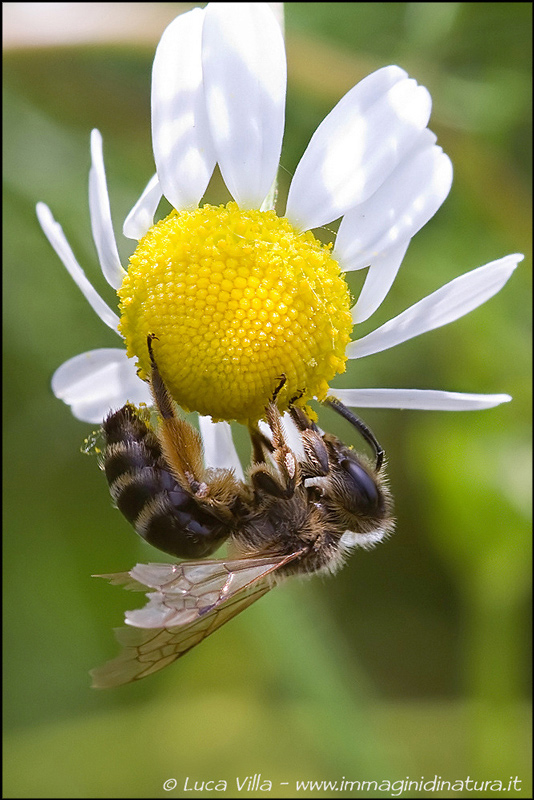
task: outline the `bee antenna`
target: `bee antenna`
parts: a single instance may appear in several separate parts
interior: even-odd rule
[[[382,466],[385,452],[381,446],[373,433],[367,425],[357,416],[351,411],[340,401],[336,398],[332,397],[328,397],[324,402],[354,426],[360,434],[374,450],[376,457],[376,470],[379,471]]]

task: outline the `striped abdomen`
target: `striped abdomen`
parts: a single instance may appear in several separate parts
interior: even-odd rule
[[[156,434],[134,406],[127,404],[118,411],[109,415],[104,422],[103,431],[106,443],[103,455],[103,466],[114,502],[139,535],[156,548],[180,558],[199,558],[211,554],[230,533],[230,529],[199,502],[192,493],[180,485],[170,470],[165,460]]]

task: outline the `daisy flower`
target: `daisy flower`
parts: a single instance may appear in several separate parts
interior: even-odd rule
[[[125,221],[122,233],[138,243],[126,270],[121,266],[112,225],[100,132],[92,131],[89,201],[93,237],[104,276],[119,296],[119,317],[91,286],[47,205],[37,204],[39,222],[53,247],[98,316],[123,339],[121,348],[92,350],[69,359],[54,374],[51,387],[81,421],[100,422],[109,411],[127,403],[149,403],[147,335],[155,333],[154,352],[161,375],[177,403],[200,414],[208,464],[237,463],[228,424],[213,425],[209,420],[258,421],[282,374],[287,380],[279,399],[282,410],[297,397],[301,404],[333,394],[349,406],[458,410],[487,408],[511,399],[507,394],[477,395],[434,390],[370,388],[336,389],[329,384],[345,369],[346,360],[369,356],[460,318],[500,291],[523,256],[508,255],[460,276],[362,338],[354,336],[354,327],[374,313],[390,290],[412,237],[436,212],[449,193],[453,167],[427,126],[432,108],[429,92],[398,66],[387,66],[367,76],[344,96],[315,131],[294,173],[283,216],[274,211],[275,186],[282,145],[286,86],[286,62],[282,32],[269,6],[262,3],[213,3],[180,15],[166,28],[157,48],[152,73],[152,138],[156,171]],[[234,201],[222,206],[200,205],[216,164]],[[367,269],[362,291],[354,305],[345,280],[347,271]],[[323,245],[311,231],[342,218],[334,245]],[[171,214],[154,224],[154,217],[163,195],[172,206]]]

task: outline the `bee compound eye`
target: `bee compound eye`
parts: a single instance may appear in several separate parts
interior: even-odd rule
[[[376,482],[368,473],[363,466],[356,461],[351,459],[344,459],[340,465],[347,475],[349,481],[351,493],[354,495],[355,505],[365,508],[372,509],[376,509],[379,504],[380,494]]]

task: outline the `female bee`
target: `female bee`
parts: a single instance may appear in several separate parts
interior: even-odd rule
[[[125,613],[127,628],[117,629],[117,639],[124,647],[119,657],[92,671],[93,685],[101,689],[141,679],[170,664],[272,588],[279,579],[288,576],[338,570],[352,546],[373,546],[392,530],[392,501],[384,481],[383,452],[370,429],[333,397],[325,402],[349,420],[375,450],[375,463],[356,453],[334,436],[321,432],[302,410],[293,405],[289,411],[301,441],[300,456],[289,446],[276,400],[284,382],[283,378],[265,412],[270,436],[251,428],[253,459],[246,483],[237,479],[231,470],[204,468],[200,435],[184,420],[179,417],[157,367],[150,334],[147,340],[151,363],[151,387],[159,419],[157,430],[151,427],[148,414],[128,404],[108,416],[102,427],[105,441],[102,463],[114,502],[143,538],[157,548],[180,558],[203,559],[227,541],[228,558],[167,564],[136,565],[130,572],[99,576],[133,590],[153,589],[144,608]]]

